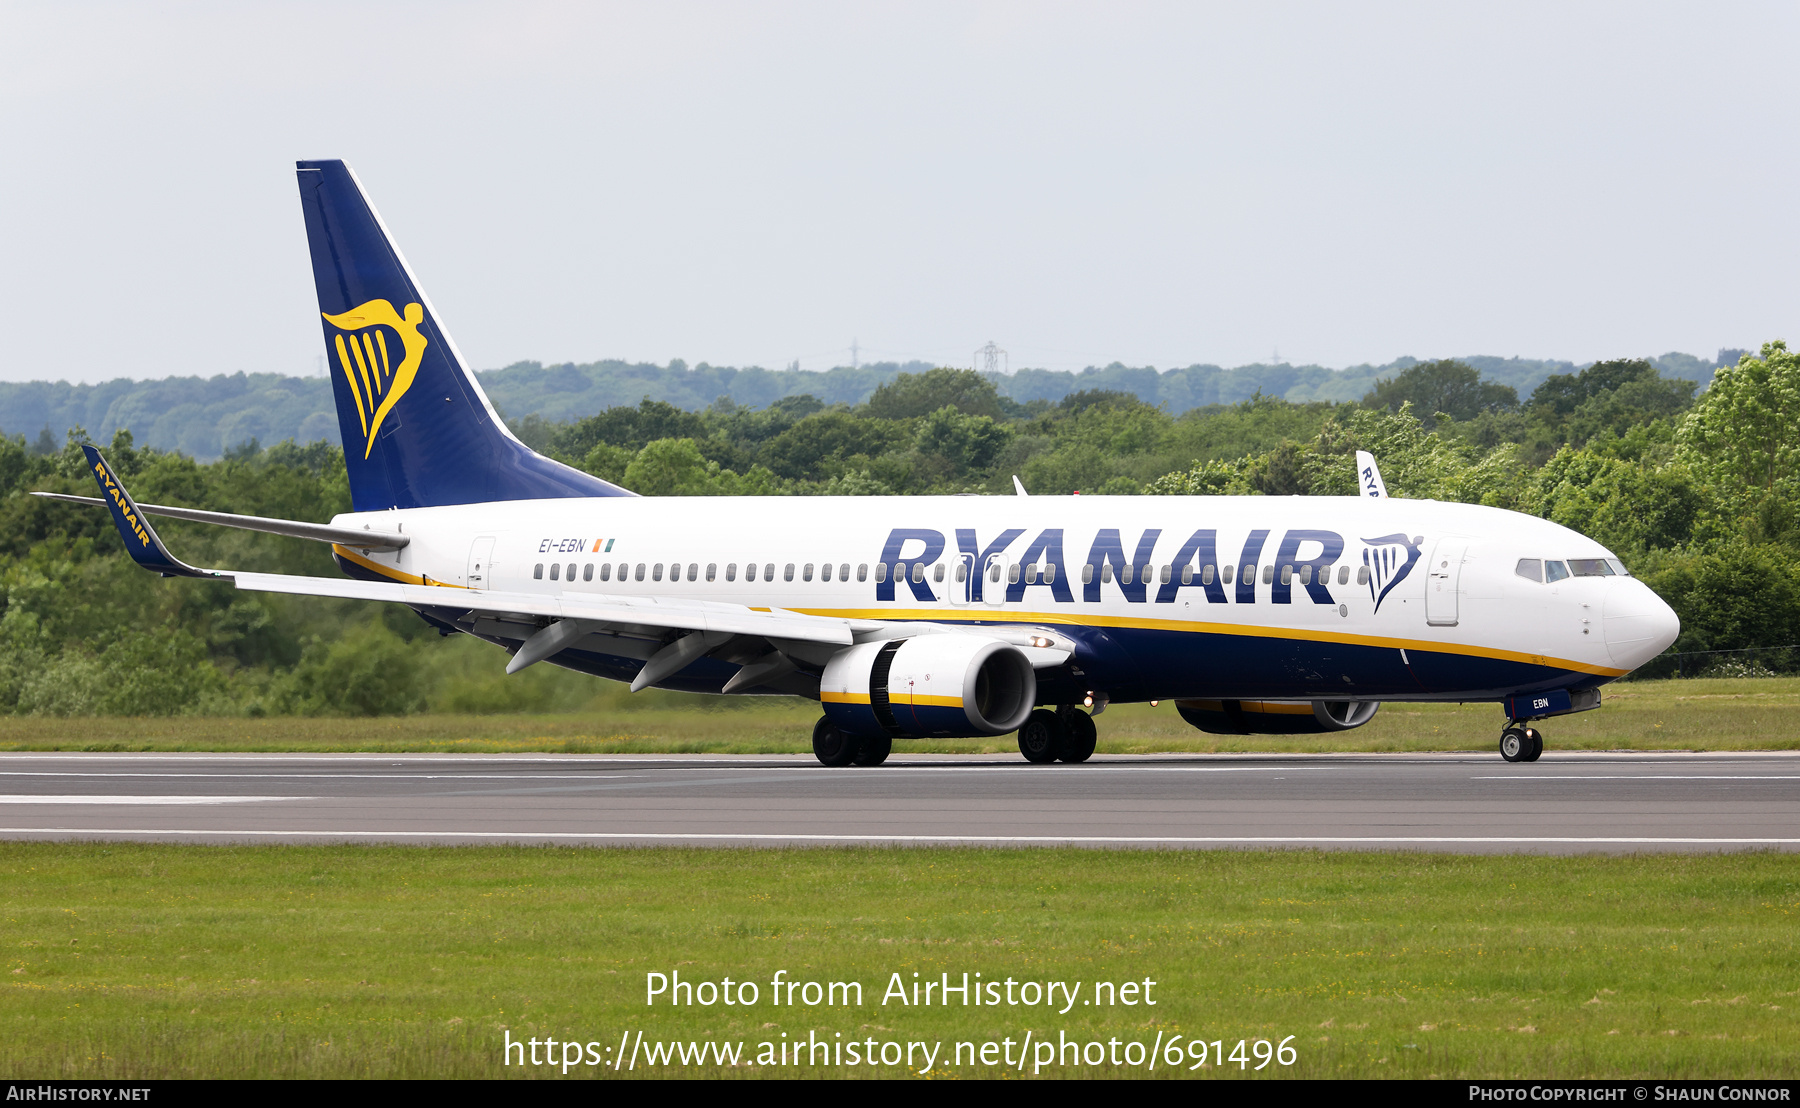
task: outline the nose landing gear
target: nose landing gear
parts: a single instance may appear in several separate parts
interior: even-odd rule
[[[1534,728],[1514,723],[1505,728],[1500,739],[1499,747],[1502,757],[1509,762],[1534,762],[1541,756],[1543,749],[1542,735]]]

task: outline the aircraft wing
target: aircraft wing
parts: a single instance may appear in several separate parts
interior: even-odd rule
[[[83,447],[104,498],[55,497],[108,506],[129,553],[141,566],[166,575],[232,580],[238,589],[396,603],[454,613],[453,620],[488,622],[506,639],[520,642],[507,669],[511,673],[558,653],[592,633],[605,637],[613,648],[645,659],[633,690],[665,679],[703,654],[723,649],[742,653],[732,640],[761,640],[791,673],[792,656],[818,664],[836,650],[859,641],[941,633],[971,633],[961,628],[934,623],[852,619],[685,598],[581,594],[557,595],[194,568],[169,552],[146,517],[152,513],[312,539],[331,539],[350,546],[372,545],[371,538],[398,546],[405,538],[313,524],[176,509],[139,507],[97,448]],[[1063,664],[1073,653],[1073,642],[1048,629],[1007,626],[971,632],[1015,644],[1037,668]],[[746,673],[773,671],[768,661],[743,667]]]
[[[372,549],[385,551],[402,549],[410,543],[409,536],[299,521],[242,515],[144,503],[136,506],[141,514],[187,520],[234,528],[333,543],[366,550]],[[31,495],[65,502],[98,505],[108,504],[108,500],[37,490]]]
[[[853,642],[854,621],[771,609],[766,611],[730,604],[657,598],[595,595],[559,596],[467,589],[451,586],[421,585],[243,572],[225,572],[239,589],[402,603],[417,607],[451,608],[477,613],[579,621],[612,627],[643,628],[759,636],[848,646]]]

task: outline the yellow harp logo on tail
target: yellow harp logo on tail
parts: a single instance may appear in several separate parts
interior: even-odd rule
[[[336,354],[354,399],[365,440],[365,458],[369,457],[375,437],[392,408],[413,384],[429,341],[418,331],[424,317],[420,303],[408,303],[401,314],[385,299],[374,299],[338,315],[323,314],[323,318],[341,331],[334,337]],[[396,334],[403,350],[390,351],[389,332]]]

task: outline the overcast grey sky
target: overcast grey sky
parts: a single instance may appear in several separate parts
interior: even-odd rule
[[[1800,292],[1793,54],[1800,4],[1424,4],[680,3],[0,3],[0,325],[6,338],[0,380],[311,370],[322,348],[291,164],[298,157],[345,157],[356,170],[475,367],[606,358],[820,368],[862,357],[964,364],[991,337],[1021,365],[1242,363],[1269,357],[1331,365],[1474,353],[1586,359],[1791,339]]]

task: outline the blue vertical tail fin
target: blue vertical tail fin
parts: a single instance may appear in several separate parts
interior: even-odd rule
[[[341,160],[298,161],[297,175],[354,508],[361,511],[528,499],[632,495],[628,491],[530,451],[507,430],[456,348],[350,168]]]

